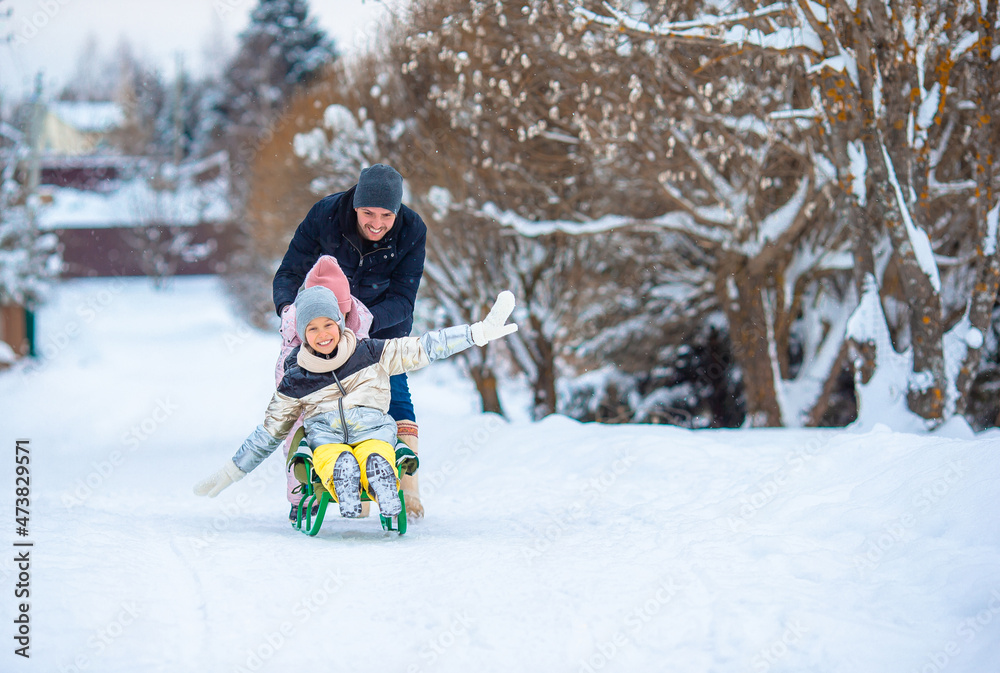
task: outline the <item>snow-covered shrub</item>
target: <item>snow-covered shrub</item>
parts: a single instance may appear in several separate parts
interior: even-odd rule
[[[598,370],[585,373],[570,379],[566,377],[560,381],[557,388],[559,395],[558,412],[581,421],[594,421],[610,423],[630,422],[634,417],[638,399],[635,379],[623,373],[613,366],[609,365]]]
[[[323,125],[304,133],[295,134],[293,145],[294,153],[309,167],[316,171],[319,176],[310,184],[313,191],[319,195],[325,195],[336,191],[338,187],[355,182],[362,169],[376,162],[378,154],[374,121],[366,118],[366,110],[362,107],[357,116],[343,104],[333,104],[326,108],[323,115]]]
[[[34,224],[34,218],[28,206],[5,203],[0,196],[0,303],[14,303],[30,307],[43,300],[47,289],[59,272],[61,264],[57,249],[56,234],[40,232]]]
[[[47,289],[60,270],[61,263],[55,234],[41,232],[36,225],[35,210],[39,205],[15,177],[21,160],[28,156],[22,133],[0,122],[0,148],[7,163],[0,165],[0,304],[13,303],[31,308],[42,301]]]
[[[560,384],[560,412],[582,421],[625,422],[668,424],[690,428],[739,427],[745,422],[746,412],[741,375],[733,359],[725,332],[714,327],[694,331],[680,343],[661,347],[655,359],[627,373],[612,363],[574,377],[568,375]]]

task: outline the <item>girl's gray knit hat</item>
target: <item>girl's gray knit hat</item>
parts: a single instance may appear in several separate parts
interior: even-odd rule
[[[344,316],[339,308],[338,300],[334,292],[325,286],[318,285],[301,290],[295,300],[294,304],[296,313],[295,320],[296,333],[302,342],[306,344],[305,331],[310,321],[319,317],[327,317],[334,321],[343,335],[345,328]]]

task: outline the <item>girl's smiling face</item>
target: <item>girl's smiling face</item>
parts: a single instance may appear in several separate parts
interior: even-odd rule
[[[319,317],[310,321],[305,330],[306,343],[316,352],[324,355],[328,355],[336,349],[340,339],[340,331],[336,322],[330,318],[326,317]]]

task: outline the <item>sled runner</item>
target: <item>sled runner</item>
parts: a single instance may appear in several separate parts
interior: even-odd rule
[[[308,535],[314,536],[318,533],[322,525],[328,505],[336,499],[321,482],[313,467],[312,451],[305,438],[304,428],[299,427],[293,438],[286,468],[290,470],[300,483],[304,494],[297,508],[296,517],[291,526]],[[382,528],[386,531],[395,531],[400,535],[405,534],[407,525],[405,500],[401,487],[397,494],[403,509],[394,517],[379,516]],[[373,500],[365,490],[361,492],[361,502],[370,502]],[[400,450],[410,451],[404,444],[397,449],[397,457]]]

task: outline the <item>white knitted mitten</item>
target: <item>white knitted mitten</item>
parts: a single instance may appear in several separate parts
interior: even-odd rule
[[[196,483],[193,490],[196,495],[202,496],[215,497],[223,490],[232,484],[246,476],[246,473],[236,466],[231,459],[222,468],[208,477]]]
[[[498,339],[517,331],[518,327],[515,323],[505,324],[515,306],[515,298],[512,292],[505,290],[498,295],[496,302],[484,320],[471,325],[472,337],[475,344],[480,347],[484,346],[490,341]]]

